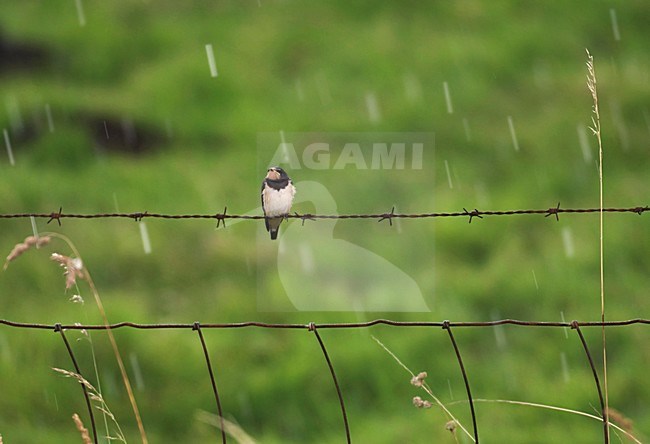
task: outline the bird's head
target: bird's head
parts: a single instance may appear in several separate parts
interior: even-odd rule
[[[280,180],[284,180],[288,179],[288,175],[287,174],[282,168],[275,166],[268,169],[267,172],[266,178],[272,180],[276,181]]]

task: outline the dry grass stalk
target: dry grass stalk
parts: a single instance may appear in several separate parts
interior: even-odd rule
[[[237,424],[224,418],[220,418],[219,416],[205,411],[199,410],[196,415],[196,418],[200,421],[218,428],[221,428],[221,420],[223,423],[224,431],[235,440],[238,444],[256,444],[256,441],[249,435]]]
[[[108,406],[101,394],[93,385],[80,374],[63,369],[57,368],[51,368],[56,372],[66,377],[74,379],[86,387],[90,400],[96,403],[95,408],[96,408],[110,418],[115,425],[117,432],[117,437],[107,437],[111,440],[117,440],[126,443],[123,433],[115,417],[108,407]],[[79,419],[79,424],[83,425]],[[81,431],[78,424],[77,428]],[[74,423],[77,423],[76,419]]]
[[[414,406],[418,408],[423,408],[427,409],[432,407],[432,403],[431,402],[427,400],[423,400],[420,396],[414,396],[412,400]]]
[[[426,372],[422,372],[416,375],[391,351],[380,341],[375,336],[371,336],[374,341],[380,346],[404,369],[412,375],[411,384],[415,379],[422,383],[420,387],[427,393],[444,412],[448,417],[456,423],[472,442],[476,441],[473,436],[457,419],[449,410],[433,393],[429,386],[424,381],[427,375]]]
[[[49,233],[39,238],[31,236],[26,238],[24,242],[16,245],[8,257],[4,267],[6,269],[8,262],[15,259],[33,246],[45,245],[54,237],[63,240],[70,248],[73,251],[74,257],[65,256],[57,253],[51,254],[51,259],[61,265],[65,270],[66,282],[66,289],[68,289],[77,283],[77,279],[82,279],[87,282],[95,299],[98,308],[105,326],[109,324],[100,296],[89,273],[84,267],[83,263],[77,250],[68,237],[58,233]],[[119,367],[122,379],[137,423],[141,438],[143,444],[147,444],[148,440],[131,385],[120,353],[111,328],[106,331]],[[70,299],[74,302],[83,303],[83,298],[74,296]]]
[[[624,415],[620,412],[610,407],[608,410],[608,416],[611,421],[617,424],[625,431],[633,435],[633,421],[629,418]]]
[[[86,274],[84,271],[83,263],[81,259],[77,257],[69,257],[57,253],[53,253],[49,258],[64,268],[64,274],[66,277],[66,290],[77,284],[76,283],[76,279],[86,279]]]
[[[83,444],[92,444],[91,438],[90,438],[89,434],[88,429],[85,428],[78,414],[74,413],[72,416],[72,418],[78,431],[79,431],[82,439]]]
[[[49,243],[51,239],[49,236],[35,237],[37,236],[27,236],[23,242],[16,244],[7,257],[4,265],[2,270],[6,270],[10,262],[16,259],[24,253],[33,247],[37,248],[37,249]]]
[[[605,305],[604,282],[604,260],[603,241],[604,237],[603,222],[604,218],[603,185],[603,150],[597,88],[597,79],[596,77],[593,56],[586,49],[587,57],[587,86],[591,94],[593,102],[593,106],[592,127],[590,127],[598,142],[599,152],[599,202],[600,206],[599,231],[600,235],[599,239],[600,255],[600,291],[601,313],[601,322],[605,323]],[[603,413],[605,425],[605,440],[609,442],[609,420],[608,416],[609,406],[608,388],[607,367],[606,342],[605,326],[603,324],[601,333],[603,348],[603,373],[604,409]]]
[[[600,421],[604,419],[600,416],[581,411],[555,406],[537,403],[528,402],[511,400],[495,399],[479,399],[472,399],[475,403],[479,402],[490,403],[500,403],[524,406],[539,408],[568,413]],[[608,424],[613,428],[622,433],[637,444],[642,444],[642,442],[634,436],[631,432],[626,430],[621,426],[611,422]],[[467,402],[468,401],[453,401],[450,405]],[[610,414],[612,411],[610,408]]]
[[[412,377],[410,383],[416,387],[422,387],[425,383],[425,378],[428,376],[426,372],[421,372],[417,375]]]

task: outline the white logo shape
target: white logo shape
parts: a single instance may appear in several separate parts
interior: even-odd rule
[[[429,312],[419,287],[413,279],[394,264],[377,254],[346,240],[334,238],[333,233],[337,219],[320,219],[315,222],[306,221],[303,227],[296,219],[285,225],[279,236],[278,255],[278,270],[281,282],[290,301],[299,311],[360,311]],[[315,214],[338,215],[334,198],[324,185],[313,181],[304,181],[295,185],[297,190],[295,202],[312,201],[315,207]]]

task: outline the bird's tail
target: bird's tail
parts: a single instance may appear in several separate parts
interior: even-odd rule
[[[271,240],[276,240],[277,238],[278,232],[278,228],[271,228],[270,230]]]

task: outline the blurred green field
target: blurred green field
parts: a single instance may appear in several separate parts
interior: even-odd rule
[[[303,2],[259,0],[208,2],[141,1],[95,2],[56,1],[3,2],[0,18],[0,126],[10,138],[16,165],[0,150],[0,213],[67,211],[73,213],[144,211],[175,214],[259,211],[259,187],[269,160],[259,135],[315,133],[435,133],[435,149],[424,152],[422,170],[288,169],[295,182],[316,181],[328,188],[340,213],[422,212],[511,209],[598,206],[597,140],[590,133],[592,101],[586,86],[585,47],[594,55],[598,80],[604,155],[604,206],[631,207],[648,205],[650,152],[650,7],[645,1],[507,2]],[[598,214],[566,214],[558,220],[536,216],[404,220],[390,225],[369,220],[341,220],[334,225],[332,242],[319,252],[335,264],[349,242],[385,258],[417,282],[430,313],[261,310],[265,307],[291,307],[277,270],[277,245],[261,235],[262,221],[231,222],[216,230],[214,220],[145,220],[153,252],[144,254],[138,223],[124,219],[37,221],[38,232],[58,232],[71,239],[92,276],[111,322],[354,322],[374,319],[480,321],[508,318],[545,321],[600,319]],[[226,417],[260,443],[342,443],[345,437],[335,390],[314,334],[301,330],[249,329],[205,331]],[[412,396],[427,396],[409,383],[410,375],[373,340],[374,335],[414,372],[427,371],[432,392],[471,430],[464,386],[447,334],[441,329],[377,327],[365,330],[321,330],[345,397],[353,443],[457,443],[444,426],[448,419],[438,407],[422,411],[412,406]],[[527,401],[599,414],[599,403],[590,368],[574,330],[510,327],[454,330],[476,398]],[[200,412],[216,410],[200,344],[194,331],[121,331],[114,332],[133,384],[149,442],[216,442],[218,430],[200,419]],[[85,405],[76,383],[52,371],[52,367],[73,369],[60,338],[51,332],[0,327],[0,434],[5,444],[80,442],[70,415],[77,411],[89,427]],[[27,322],[102,323],[87,284],[65,292],[62,270],[48,258],[51,253],[72,254],[66,243],[56,240],[43,249],[25,253],[0,274],[0,319]],[[609,320],[650,317],[647,287],[650,264],[649,214],[605,214],[604,237],[606,316]],[[482,402],[475,405],[482,443],[601,442],[602,424],[592,419],[538,408]],[[633,422],[633,434],[643,443],[650,437],[649,329],[638,325],[607,330],[609,405]],[[94,331],[91,340],[72,330],[68,335],[86,377],[101,389],[129,442],[139,442],[138,430],[106,334]],[[29,219],[0,219],[0,255],[33,232]],[[600,329],[583,328],[601,372]],[[219,76],[211,77],[205,46],[212,44]],[[319,202],[297,202],[297,212],[315,212]],[[369,113],[368,98],[376,99],[378,116]],[[77,292],[86,300],[84,306],[68,301]],[[292,219],[280,230],[297,229],[301,221]],[[306,222],[305,230],[319,229],[321,222]],[[91,347],[96,356],[99,380],[94,373]],[[520,149],[514,147],[509,117]],[[471,442],[458,430],[457,442]],[[100,435],[107,433],[97,412]],[[444,84],[454,109],[449,113]]]

